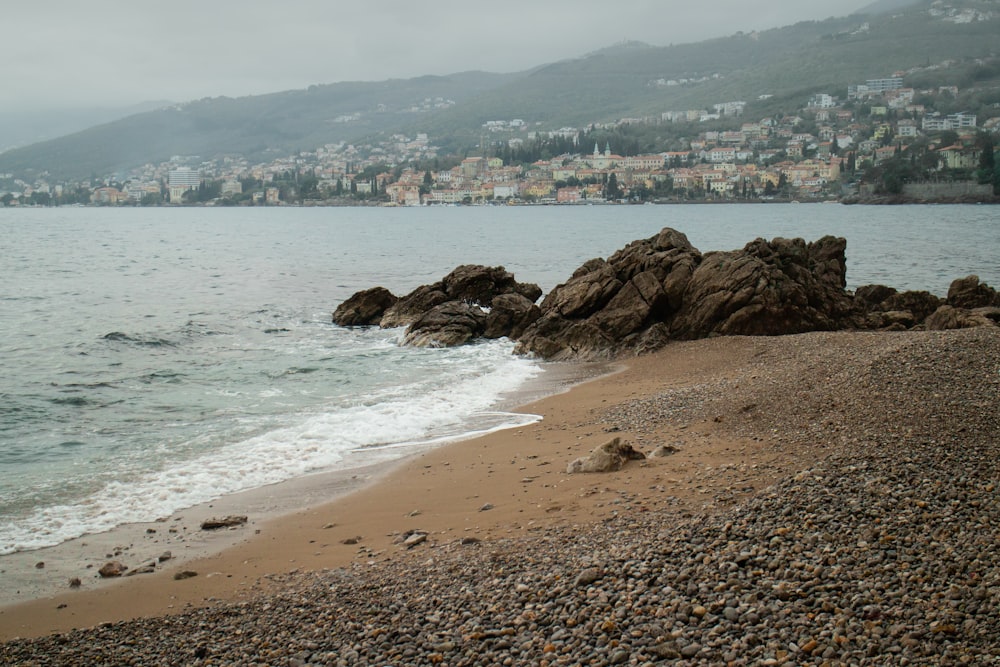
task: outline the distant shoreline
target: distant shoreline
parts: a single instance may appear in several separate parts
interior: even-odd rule
[[[116,209],[133,208],[166,209],[209,208],[245,208],[249,209],[268,208],[396,208],[474,207],[495,206],[539,207],[628,206],[655,205],[659,206],[682,205],[774,205],[797,204],[830,204],[874,206],[927,205],[965,205],[1000,204],[1000,196],[985,197],[967,196],[927,199],[895,195],[860,197],[855,196],[836,199],[785,199],[763,200],[682,200],[631,202],[586,201],[569,203],[549,202],[536,202],[456,204],[428,204],[410,207],[381,202],[356,202],[344,203],[328,201],[289,203],[261,206],[219,206],[210,203],[188,204],[175,204],[151,206],[116,206],[75,204],[48,206],[0,206],[0,210],[9,209],[14,210],[25,209],[108,208]]]

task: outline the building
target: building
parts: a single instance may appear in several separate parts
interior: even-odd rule
[[[964,112],[942,116],[939,114],[928,114],[923,117],[921,128],[925,131],[939,131],[956,130],[964,128],[973,128],[977,126],[977,118],[975,114],[971,114]]]
[[[822,93],[818,93],[811,97],[808,103],[808,107],[814,109],[829,109],[836,106],[836,99],[828,94]]]
[[[168,172],[168,181],[169,199],[170,203],[182,203],[184,194],[199,187],[202,181],[200,172],[187,167],[182,167],[173,169]]]

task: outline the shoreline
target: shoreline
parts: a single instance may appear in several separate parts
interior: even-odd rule
[[[351,452],[359,461],[349,467],[311,473],[291,479],[234,493],[172,513],[154,521],[124,524],[108,531],[83,535],[52,546],[0,555],[0,581],[5,582],[0,594],[0,640],[7,638],[4,621],[24,606],[43,606],[46,600],[99,594],[117,587],[129,587],[143,579],[185,569],[189,563],[209,560],[254,538],[266,526],[323,505],[329,504],[378,482],[414,458],[438,448],[454,446],[508,430],[524,428],[520,424],[434,440]],[[575,386],[621,370],[610,362],[590,363],[549,362],[542,365],[542,372],[497,402],[498,411],[532,416],[523,407],[572,390]],[[204,520],[232,516],[247,516],[247,523],[232,528],[208,531],[199,529]],[[120,561],[128,567],[123,577],[100,578],[97,571],[108,561]],[[154,572],[138,573],[133,571],[152,564]],[[72,579],[82,580],[80,587],[70,588]]]
[[[817,623],[832,629],[841,605],[850,611],[859,572],[850,569],[860,556],[884,557],[883,551],[867,547],[875,516],[924,540],[926,521],[955,525],[947,511],[951,490],[933,485],[952,480],[951,461],[979,480],[961,488],[972,495],[962,511],[985,522],[997,507],[989,498],[993,478],[1000,336],[994,328],[945,332],[836,332],[777,337],[723,337],[678,343],[626,363],[627,368],[525,406],[545,416],[544,421],[419,453],[376,482],[341,498],[260,527],[261,534],[215,556],[187,564],[200,575],[174,582],[171,569],[99,591],[81,591],[1,611],[0,637],[7,640],[205,608],[175,621],[114,625],[115,647],[98,644],[101,650],[124,650],[120,637],[162,627],[157,651],[177,639],[190,642],[188,623],[230,623],[231,615],[245,615],[260,625],[287,623],[302,595],[340,586],[362,613],[378,613],[402,592],[422,606],[431,583],[446,588],[450,569],[467,559],[494,565],[455,586],[531,598],[551,591],[513,583],[534,580],[548,572],[598,566],[596,590],[618,584],[622,562],[640,568],[644,558],[673,560],[667,547],[684,551],[676,565],[706,578],[675,582],[669,607],[659,607],[685,629],[668,641],[684,650],[703,616],[723,617],[712,593],[693,582],[718,583],[713,554],[753,560],[760,572],[739,584],[753,591],[776,610],[799,603],[794,583],[780,583],[801,556],[791,550],[775,571],[760,549],[823,547],[823,540],[836,540],[842,565],[825,571],[824,577],[847,577],[825,591],[834,604],[807,627],[781,630],[789,643]],[[568,475],[564,466],[614,436],[622,437],[647,453],[662,443],[678,448],[668,457],[633,462],[613,473]],[[820,650],[839,655],[884,639],[845,616],[845,644],[819,636]],[[925,636],[951,640],[953,630],[936,616],[936,608],[927,608],[927,621],[905,620],[917,648]],[[102,631],[65,634],[37,647],[62,654],[93,645]],[[616,616],[616,624],[630,624],[637,634],[623,634],[623,642],[665,641],[639,617]],[[485,612],[484,628],[507,626],[522,607],[503,604]],[[394,581],[395,572],[410,577],[383,600],[371,598],[379,581]],[[832,508],[839,484],[850,501],[876,514]],[[410,551],[396,542],[417,527],[427,536]],[[562,556],[593,540],[596,548],[562,566]],[[984,642],[989,636],[967,624],[959,641]],[[962,549],[980,550],[962,530],[954,538]],[[211,650],[239,651],[218,633]],[[656,544],[638,532],[636,545],[629,536],[649,522]],[[924,610],[905,605],[885,613],[924,615]],[[997,570],[984,564],[975,573],[991,583]],[[352,627],[341,627],[334,612],[331,632],[354,636]],[[579,642],[599,637],[588,625],[580,626]],[[716,530],[696,543],[686,542],[692,531]],[[906,480],[913,474],[924,486],[915,497]],[[737,595],[731,603],[734,613],[751,614]],[[792,508],[814,496],[807,516]],[[718,651],[706,635],[697,650]],[[928,554],[927,568],[949,562]],[[11,644],[9,651],[33,650],[30,643]],[[967,456],[985,469],[963,468]],[[656,571],[673,581],[676,567]],[[337,595],[320,605],[342,605]],[[737,571],[722,558],[723,573]],[[702,612],[686,612],[701,599]],[[506,581],[498,591],[492,576]],[[934,540],[953,541],[943,532]]]

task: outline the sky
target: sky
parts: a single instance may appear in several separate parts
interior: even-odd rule
[[[848,14],[870,4],[872,0],[711,0],[505,0],[489,2],[478,0],[285,0],[279,3],[256,0],[129,0],[31,0],[0,7],[0,112],[124,106],[151,101],[185,102],[205,97],[254,95],[343,81],[372,81],[474,70],[512,72],[584,54],[628,39],[662,47]]]

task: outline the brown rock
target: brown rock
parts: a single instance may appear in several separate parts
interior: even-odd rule
[[[845,290],[846,280],[845,239],[828,236],[810,244],[800,239],[755,240],[739,251],[700,254],[681,232],[667,228],[654,237],[629,244],[606,260],[590,260],[578,269],[568,282],[555,288],[541,303],[542,316],[519,337],[518,353],[533,353],[548,359],[599,358],[655,349],[672,339],[698,338],[721,334],[748,335],[773,335],[843,328],[859,319],[851,296]]]
[[[974,309],[985,307],[1000,307],[1000,294],[985,283],[981,283],[977,275],[971,275],[964,278],[953,281],[948,289],[947,301],[949,305],[958,308]]]
[[[201,525],[201,530],[214,530],[242,525],[247,522],[247,516],[231,515],[223,518],[213,518],[203,521]]]
[[[541,290],[537,285],[517,282],[512,274],[501,267],[488,267],[477,265],[463,265],[458,267],[437,283],[420,287],[400,299],[386,311],[380,323],[383,328],[411,325],[434,308],[451,301],[461,302],[470,305],[489,307],[497,296],[504,294],[520,294],[533,304],[541,294]]]
[[[419,287],[410,293],[400,298],[393,306],[386,310],[379,324],[383,328],[390,328],[408,326],[429,310],[449,300],[440,283]]]
[[[125,565],[118,561],[109,561],[99,569],[98,573],[101,578],[113,578],[122,576],[128,568]]]
[[[434,307],[420,317],[409,326],[404,339],[405,344],[420,347],[450,347],[464,344],[482,335],[486,328],[487,316],[481,307],[460,301],[449,301]]]
[[[537,305],[522,294],[512,293],[499,295],[492,300],[491,309],[487,316],[485,328],[482,336],[492,339],[504,337],[517,338],[542,314]]]
[[[963,308],[956,308],[949,305],[942,305],[925,322],[927,329],[932,330],[948,330],[970,328],[984,326],[996,326],[998,320],[989,316],[995,309],[977,309],[973,311]]]
[[[378,324],[387,310],[400,299],[381,286],[355,293],[335,310],[332,316],[333,323],[342,326],[365,326]]]

